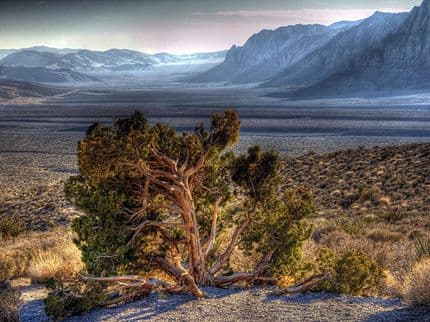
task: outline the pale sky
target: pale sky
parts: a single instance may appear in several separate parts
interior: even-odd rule
[[[106,50],[112,48],[128,48],[150,53],[160,52],[183,53],[214,51],[228,49],[234,44],[241,45],[253,34],[263,29],[272,29],[282,26],[301,23],[305,24],[318,23],[327,25],[340,20],[356,20],[368,17],[376,11],[393,12],[409,11],[416,5],[420,4],[421,0],[266,0],[138,0],[83,0],[7,1],[1,0],[0,5],[0,48],[22,48],[37,45],[43,45],[55,47],[82,48],[97,50]]]

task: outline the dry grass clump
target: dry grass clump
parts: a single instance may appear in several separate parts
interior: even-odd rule
[[[0,321],[14,322],[18,320],[17,308],[19,303],[19,292],[10,286],[8,282],[0,281]]]
[[[31,259],[27,271],[28,276],[32,279],[33,282],[42,283],[52,278],[63,280],[67,279],[84,268],[84,266],[81,260],[81,254],[77,247],[73,243],[71,239],[67,239],[65,238],[54,244],[53,247],[43,248],[36,250]]]
[[[25,276],[27,267],[28,267],[31,256],[31,249],[22,248],[18,247],[11,249],[3,246],[2,252],[0,252],[0,279],[1,281]]]
[[[411,271],[408,275],[405,281],[405,285],[403,293],[403,297],[408,304],[412,306],[426,306],[430,307],[430,258],[425,258],[415,264]]]
[[[367,235],[367,237],[375,242],[386,243],[394,243],[398,242],[403,239],[403,234],[402,234],[398,232],[394,232],[384,229],[380,228],[378,228],[370,231]]]
[[[390,223],[394,224],[403,220],[407,218],[412,218],[417,216],[419,215],[415,212],[410,211],[410,212],[405,211],[401,211],[397,210],[399,211],[390,211],[382,214],[381,217],[386,221],[389,223]]]
[[[363,221],[367,224],[373,223],[377,221],[378,219],[377,215],[376,215],[372,213],[368,213],[370,214],[367,214],[363,217]]]
[[[25,277],[30,276],[34,281],[41,282],[51,277],[55,277],[62,278],[71,273],[78,271],[83,267],[81,261],[79,252],[72,241],[72,234],[63,229],[59,229],[49,232],[40,233],[34,232],[29,232],[12,239],[4,241],[0,254],[0,280],[6,280],[21,277]]]
[[[20,218],[16,216],[0,216],[0,239],[7,239],[16,237],[25,231],[26,231],[27,227],[25,221]]]
[[[347,233],[354,236],[362,234],[365,228],[366,224],[363,220],[359,219],[349,220],[351,219],[342,218],[337,220],[336,221],[336,226],[337,226],[342,229]]]
[[[415,246],[417,257],[420,258],[426,257],[430,258],[430,239],[418,238],[417,238]]]

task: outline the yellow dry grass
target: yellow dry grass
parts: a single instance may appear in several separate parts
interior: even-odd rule
[[[405,283],[403,293],[403,297],[408,304],[412,306],[430,306],[430,258],[424,258],[415,264],[410,273],[406,276]]]
[[[71,276],[83,268],[80,252],[72,242],[72,234],[64,229],[58,229],[50,232],[34,232],[26,233],[7,241],[3,241],[2,250],[0,253],[0,280],[7,280],[20,277],[29,277],[35,282],[43,282],[52,277],[63,279]]]
[[[84,266],[81,260],[81,254],[80,252],[70,239],[64,239],[61,240],[52,247],[45,249],[38,249],[33,255],[28,267],[27,272],[28,275],[33,281],[38,283],[47,281],[48,279],[53,278],[64,280],[82,270]]]

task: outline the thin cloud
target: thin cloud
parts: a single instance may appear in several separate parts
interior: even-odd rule
[[[374,13],[374,9],[302,9],[298,10],[242,10],[226,11],[204,12],[194,12],[193,15],[197,16],[228,17],[243,18],[268,19],[281,19],[288,23],[331,23],[340,20],[356,20],[368,17]],[[380,8],[378,11],[395,13],[408,11],[403,8]]]

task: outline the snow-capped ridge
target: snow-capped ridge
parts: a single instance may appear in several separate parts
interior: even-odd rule
[[[85,49],[74,50],[64,49],[58,49],[42,46],[38,46],[27,49],[6,51],[0,61],[0,65],[10,66],[33,67],[58,68],[68,68],[76,71],[83,72],[114,71],[139,71],[148,70],[156,66],[169,65],[210,64],[221,63],[225,57],[226,51],[177,55],[162,53],[152,55],[133,50],[123,49],[111,49],[104,51],[97,51]]]

